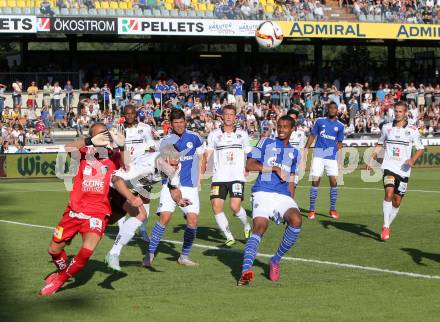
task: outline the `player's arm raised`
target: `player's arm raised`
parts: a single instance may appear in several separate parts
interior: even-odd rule
[[[107,130],[102,132],[101,132],[92,137],[83,138],[70,142],[65,145],[65,151],[70,153],[78,150],[86,146],[92,145],[96,147],[103,147],[109,145],[111,141],[111,137],[109,132]]]

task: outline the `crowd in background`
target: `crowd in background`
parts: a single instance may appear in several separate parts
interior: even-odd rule
[[[204,136],[222,124],[222,107],[226,104],[234,104],[237,108],[237,123],[253,137],[274,134],[277,118],[293,109],[298,117],[298,126],[308,133],[318,117],[325,116],[328,104],[333,100],[339,107],[339,120],[346,126],[346,136],[379,134],[381,124],[393,121],[393,105],[396,101],[403,100],[409,103],[409,123],[418,127],[421,134],[429,137],[440,131],[440,85],[407,83],[403,84],[383,84],[373,87],[368,83],[348,83],[343,85],[336,83],[312,84],[308,82],[272,81],[256,78],[247,82],[240,78],[228,79],[225,83],[194,80],[189,83],[179,83],[172,79],[159,79],[143,86],[136,86],[126,82],[119,82],[112,88],[106,83],[83,84],[78,92],[79,98],[78,103],[73,107],[74,90],[69,80],[62,87],[58,82],[48,83],[40,90],[33,81],[26,88],[18,79],[11,85],[0,84],[0,99],[2,151],[19,150],[29,144],[50,144],[55,142],[51,131],[67,129],[75,130],[77,136],[83,135],[90,125],[97,121],[105,123],[108,128],[112,127],[119,117],[121,111],[126,104],[136,105],[138,120],[149,124],[161,133],[167,134],[170,126],[168,116],[172,109],[182,109],[187,117],[189,128]],[[6,90],[12,93],[13,106],[4,106]]]
[[[419,1],[411,0],[356,0],[351,5],[353,13],[359,18],[362,16],[373,16],[380,17],[380,20],[386,22],[408,23],[423,24],[438,24],[440,20],[440,1],[434,0],[423,0]]]

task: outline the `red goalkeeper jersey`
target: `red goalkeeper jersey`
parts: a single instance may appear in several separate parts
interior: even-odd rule
[[[73,189],[71,190],[68,206],[72,211],[83,213],[87,215],[99,218],[103,218],[111,213],[110,201],[108,196],[110,187],[111,174],[120,167],[120,154],[109,149],[99,148],[99,154],[97,148],[91,147],[85,147],[80,149],[78,153],[72,153],[72,160],[79,160],[79,166],[77,174],[74,179]]]

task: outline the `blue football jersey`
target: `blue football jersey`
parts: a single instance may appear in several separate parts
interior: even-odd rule
[[[199,135],[191,131],[186,130],[181,137],[174,133],[171,133],[162,140],[161,145],[173,144],[180,153],[181,155],[180,160],[181,164],[180,179],[180,186],[189,187],[196,187],[198,184],[200,167],[198,166],[203,153],[203,141]]]
[[[338,149],[337,144],[343,141],[344,137],[344,126],[341,122],[337,120],[333,121],[328,118],[320,118],[316,120],[313,129],[312,127],[311,133],[316,136],[316,140],[314,148],[314,157],[324,158],[325,159],[336,160],[336,157]]]
[[[295,174],[300,157],[299,150],[291,145],[285,146],[283,141],[278,138],[262,138],[248,155],[248,157],[257,160],[265,166],[278,166],[284,171],[289,174]],[[256,182],[252,188],[252,192],[257,192],[261,191],[268,192],[273,192],[286,195],[291,197],[291,193],[289,190],[289,181],[284,182],[273,172],[271,173],[259,173]]]

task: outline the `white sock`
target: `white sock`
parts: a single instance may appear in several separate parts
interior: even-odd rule
[[[384,226],[387,228],[389,228],[391,221],[390,223],[390,218],[392,210],[392,202],[390,201],[385,201],[384,199],[383,204],[384,224]]]
[[[117,222],[119,227],[121,227],[125,221],[126,220],[126,216],[124,215],[123,217],[118,220],[118,222]]]
[[[143,204],[143,206],[147,214],[147,216],[145,220],[144,219],[143,223],[139,228],[140,231],[145,231],[147,230],[146,227],[148,220],[150,208],[150,204]]]
[[[142,221],[139,220],[135,217],[130,217],[130,218],[126,220],[120,228],[119,233],[115,240],[114,244],[111,250],[110,249],[110,254],[119,256],[123,247],[124,246],[132,239],[134,235],[136,230],[142,225]]]
[[[229,228],[229,224],[228,220],[225,215],[224,212],[220,212],[222,213],[216,214],[214,216],[218,226],[225,236],[227,240],[233,240],[234,238]]]
[[[390,226],[391,224],[396,217],[399,211],[400,207],[396,208],[394,207],[393,206],[390,214],[390,218],[389,220]]]
[[[249,230],[250,228],[250,224],[249,224],[246,212],[243,208],[242,206],[237,214],[234,215],[240,220],[244,227],[244,229]]]

